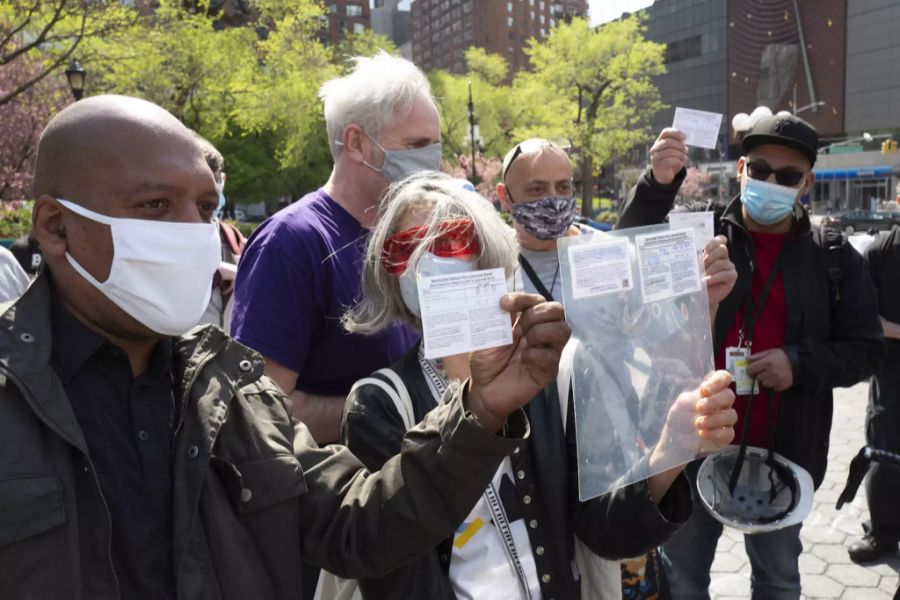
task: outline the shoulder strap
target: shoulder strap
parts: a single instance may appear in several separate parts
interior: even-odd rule
[[[816,242],[825,253],[824,257],[827,276],[832,299],[837,305],[841,300],[840,289],[843,276],[843,267],[842,269],[844,247],[846,243],[840,233],[835,231],[826,229],[814,231],[813,237]]]
[[[395,404],[407,430],[411,429],[416,423],[413,411],[412,401],[405,384],[401,377],[392,368],[386,367],[375,372],[382,375],[390,380],[396,390],[398,398],[394,400]]]
[[[391,368],[385,368],[375,372],[389,379],[390,383],[383,380],[377,377],[368,377],[358,380],[351,388],[350,393],[365,385],[373,385],[384,391],[392,401],[407,431],[415,424],[412,409],[411,400],[405,385],[397,374]]]
[[[523,270],[537,291],[549,302],[554,300],[553,296],[540,279],[532,266],[523,255],[519,254],[518,260]]]

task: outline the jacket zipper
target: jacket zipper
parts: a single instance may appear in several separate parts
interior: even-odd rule
[[[0,369],[19,389],[33,413],[50,429],[67,443],[83,455],[89,465],[95,486],[103,504],[107,519],[107,557],[108,565],[113,576],[116,597],[120,597],[120,584],[112,560],[111,537],[111,513],[107,502],[100,486],[94,466],[86,450],[80,447],[70,439],[63,431],[58,428],[39,406],[29,388],[19,376],[0,362]]]

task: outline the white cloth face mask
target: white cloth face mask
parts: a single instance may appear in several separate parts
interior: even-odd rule
[[[182,335],[197,324],[210,300],[213,276],[221,260],[221,244],[216,223],[187,223],[111,217],[94,212],[73,202],[58,198],[61,204],[73,212],[93,221],[110,226],[113,245],[113,259],[108,278],[101,283],[88,272],[67,252],[65,257],[76,271],[122,310],[154,332],[168,336]]]

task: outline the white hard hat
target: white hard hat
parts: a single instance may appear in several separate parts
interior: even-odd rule
[[[805,469],[776,453],[755,447],[746,447],[746,452],[732,490],[729,489],[735,467],[740,458],[740,449],[735,445],[717,454],[707,457],[701,465],[698,473],[697,486],[701,502],[707,511],[718,521],[725,525],[749,534],[779,530],[802,522],[810,512],[813,504],[814,488],[812,477]]]

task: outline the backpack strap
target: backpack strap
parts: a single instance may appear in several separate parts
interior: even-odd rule
[[[379,370],[374,374],[384,376],[388,382],[378,377],[367,377],[359,380],[352,386],[350,393],[365,385],[374,385],[384,391],[392,401],[407,431],[415,425],[411,399],[405,384],[396,372],[389,368],[384,368]]]
[[[824,256],[826,271],[829,282],[829,288],[831,293],[831,297],[835,305],[839,304],[841,300],[840,290],[843,276],[844,247],[846,244],[841,233],[836,231],[827,229],[823,230],[814,230],[814,239],[820,247],[825,252]]]

